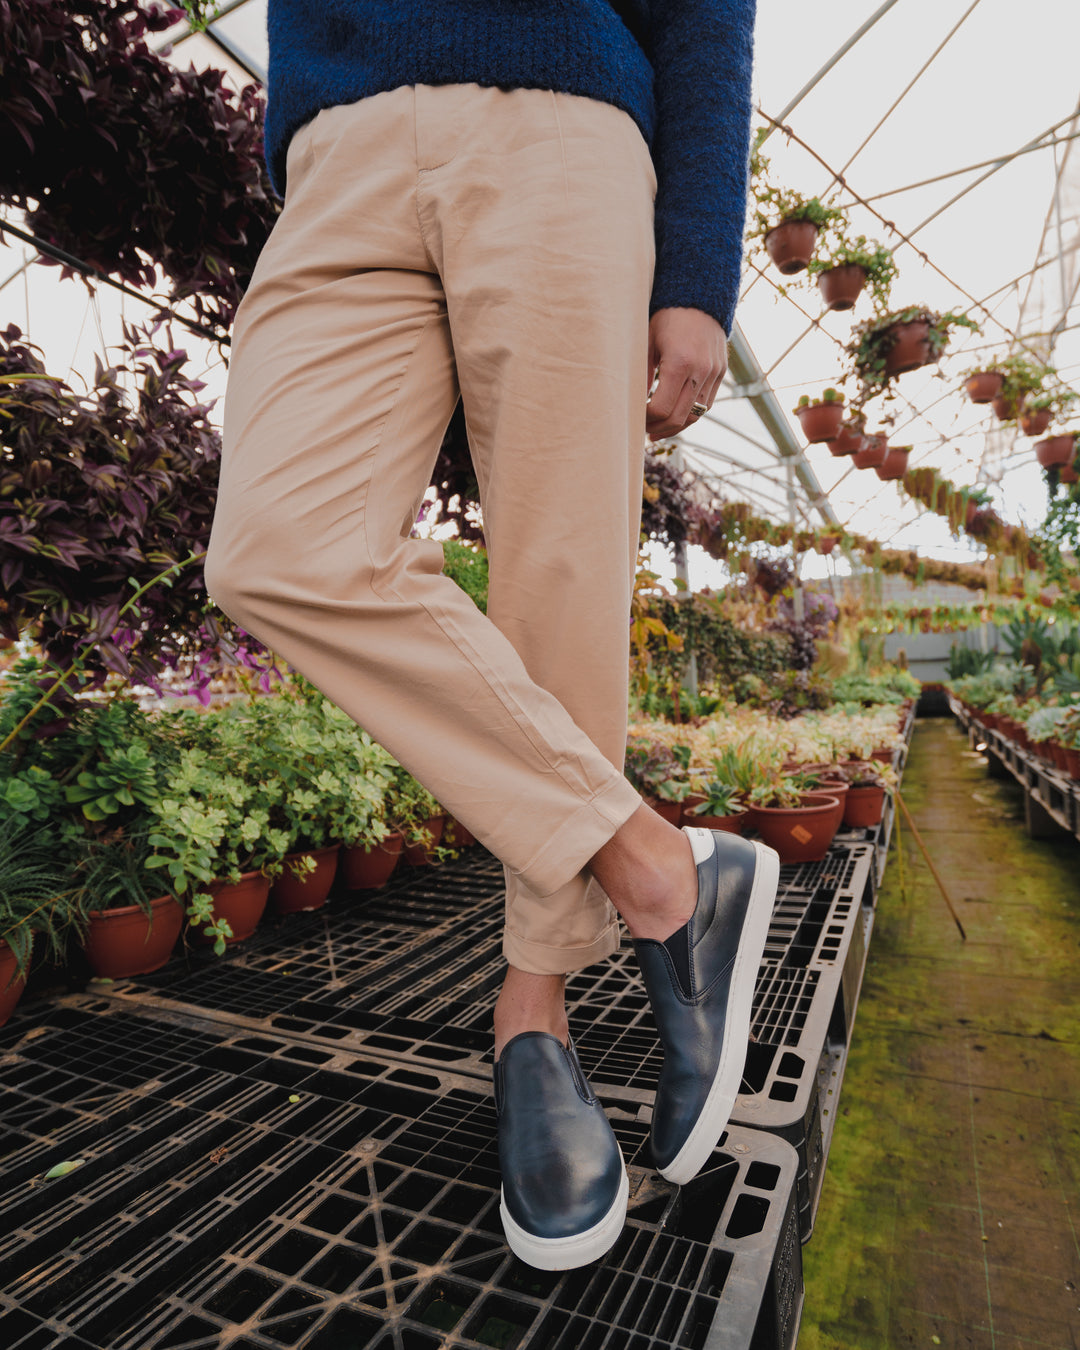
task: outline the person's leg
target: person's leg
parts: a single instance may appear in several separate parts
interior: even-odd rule
[[[647,148],[632,121],[621,111],[597,101],[533,90],[463,89],[452,92],[454,116],[448,120],[446,90],[418,90],[418,139],[433,164],[418,199],[427,241],[443,278],[470,442],[479,481],[490,570],[488,616],[512,643],[535,682],[554,695],[617,771],[622,771],[626,734],[629,615],[640,523],[647,374],[648,305],[652,270],[652,171]],[[496,1014],[496,1048],[522,1029],[548,1030],[565,1038],[561,976],[607,955],[619,945],[616,915],[596,876],[585,868],[557,892],[539,897],[523,879],[508,872],[505,952],[511,968]],[[673,829],[671,842],[689,858],[689,849]]]
[[[237,316],[226,410],[221,486],[207,565],[207,589],[233,618],[309,678],[375,736],[538,895],[564,886],[641,801],[551,694],[537,687],[509,642],[441,571],[441,545],[408,537],[458,391],[442,287],[418,221],[415,195],[425,167],[416,163],[415,90],[403,89],[321,113],[290,146],[289,197]]]

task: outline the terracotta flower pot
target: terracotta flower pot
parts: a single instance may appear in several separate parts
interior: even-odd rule
[[[810,221],[786,221],[768,231],[764,239],[766,252],[783,275],[792,275],[805,269],[813,254],[819,228]]]
[[[723,816],[685,814],[682,821],[682,825],[737,834],[741,833],[743,827],[749,823],[749,811],[745,811]]]
[[[859,786],[850,785],[844,804],[843,824],[849,828],[862,828],[873,827],[881,822],[884,809],[885,791],[884,787],[871,785]]]
[[[858,469],[876,468],[884,462],[888,449],[886,434],[876,433],[864,437],[864,447],[853,455],[853,463]]]
[[[4,1025],[12,1014],[25,988],[25,976],[16,977],[17,960],[14,952],[5,940],[0,939],[0,1026]]]
[[[340,846],[335,845],[319,849],[302,850],[289,855],[285,858],[285,871],[272,884],[270,894],[278,914],[286,914],[316,909],[324,905],[331,889],[337,870]],[[298,878],[288,865],[299,860],[305,856],[311,856],[316,864],[314,872]]]
[[[344,847],[342,851],[341,868],[343,884],[348,889],[378,889],[387,883],[400,861],[404,844],[404,838],[400,831],[391,831],[378,843],[371,847],[359,846]]]
[[[97,977],[116,979],[150,973],[166,966],[181,930],[184,917],[184,907],[172,896],[164,896],[151,901],[149,917],[138,904],[88,913],[89,925],[84,947],[90,965]]]
[[[919,368],[932,362],[933,358],[929,334],[930,326],[926,321],[916,320],[895,325],[893,329],[894,338],[885,358],[885,370],[888,375],[895,375]]]
[[[649,796],[644,799],[649,806],[668,823],[678,826],[683,813],[683,803],[678,801],[670,801]]]
[[[428,818],[424,823],[424,827],[431,835],[431,844],[419,843],[404,846],[403,857],[407,865],[418,867],[431,865],[432,852],[440,842],[447,818],[446,813],[439,813]]]
[[[460,849],[474,846],[477,842],[476,838],[464,824],[452,816],[448,816],[443,833],[443,843],[448,846]]]
[[[1052,436],[1036,443],[1035,450],[1038,463],[1044,468],[1067,466],[1071,464],[1075,449],[1075,438],[1072,434]]]
[[[800,423],[802,432],[808,443],[817,444],[829,441],[837,436],[844,416],[843,404],[838,403],[820,403],[820,404],[796,408],[795,413]]]
[[[998,397],[1004,381],[1004,376],[1001,372],[993,371],[984,371],[969,376],[965,383],[965,389],[971,402],[978,404],[986,404]]]
[[[891,764],[893,759],[894,752],[892,747],[883,746],[874,749],[871,756],[872,759],[882,763]]]
[[[1018,415],[1019,410],[1016,400],[998,395],[991,399],[992,410],[997,418],[1002,421],[1014,420]]]
[[[902,479],[907,470],[910,447],[887,447],[883,462],[876,467],[875,471],[880,480],[887,481]]]
[[[1022,412],[1020,418],[1020,425],[1022,433],[1027,436],[1041,436],[1049,426],[1052,419],[1052,412],[1048,409],[1043,410],[1027,411]]]
[[[820,551],[823,556],[828,556],[833,552],[838,542],[837,536],[831,535],[821,535],[818,540]]]
[[[834,834],[841,828],[846,798],[850,786],[846,781],[822,779],[814,792],[837,798],[837,809],[834,815]]]
[[[1068,774],[1075,780],[1080,780],[1080,750],[1069,747],[1066,747],[1065,753],[1066,757],[1066,766]]]
[[[842,311],[852,309],[866,282],[866,270],[860,264],[845,264],[820,273],[818,277],[818,286],[827,309],[831,311]]]
[[[839,801],[837,797],[819,793],[803,794],[801,806],[794,808],[765,808],[754,805],[749,808],[750,823],[758,832],[764,842],[778,852],[782,864],[819,860],[825,857],[834,835]]]
[[[270,889],[270,880],[257,871],[242,873],[239,883],[220,881],[211,882],[207,889],[214,899],[213,910],[215,918],[226,918],[234,936],[226,940],[227,945],[233,945],[250,937],[255,931],[267,905]],[[206,945],[213,940],[205,936],[199,928],[192,927],[192,937],[196,942]]]
[[[1056,768],[1065,773],[1068,773],[1068,764],[1065,747],[1055,740],[1050,743],[1052,759]]]
[[[1065,465],[1059,468],[1059,481],[1068,485],[1076,484],[1080,479],[1080,473],[1073,467],[1069,465]]]
[[[839,457],[846,455],[852,455],[864,448],[865,438],[861,426],[848,423],[843,423],[836,436],[828,442],[828,447],[832,455]]]

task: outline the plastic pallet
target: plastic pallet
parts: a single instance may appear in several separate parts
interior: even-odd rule
[[[605,1101],[631,1173],[631,1211],[621,1240],[603,1261],[565,1274],[536,1272],[510,1255],[500,1230],[494,1106],[484,1085],[444,1071],[427,1072],[276,1036],[233,1033],[180,1015],[128,1011],[114,1001],[73,997],[55,1006],[19,1039],[10,1028],[0,1067],[7,1090],[3,1152],[6,1187],[0,1206],[0,1342],[9,1350],[162,1350],[166,1347],[303,1350],[435,1350],[439,1347],[520,1347],[527,1350],[656,1350],[672,1346],[733,1350],[792,1350],[802,1305],[802,1273],[795,1200],[796,1156],[787,1143],[763,1133],[729,1127],[707,1171],[685,1188],[671,1187],[649,1168],[647,1126],[627,1102]],[[73,1174],[47,1183],[42,1174],[59,1160],[84,1159]]]
[[[490,1075],[492,1010],[503,975],[501,872],[485,854],[475,863],[473,901],[423,935],[394,926],[394,907],[407,892],[378,899],[380,923],[372,923],[366,901],[289,921],[223,962],[208,959],[190,973],[177,963],[159,975],[113,986],[111,995],[162,1008],[189,1008],[261,1031],[273,1031],[393,1057],[423,1068],[445,1067],[484,1079]],[[873,903],[873,843],[837,843],[822,862],[782,867],[780,888],[756,990],[746,1079],[732,1121],[776,1132],[797,1147],[802,1164],[799,1188],[801,1232],[809,1237],[825,1161],[819,1121],[817,1075],[821,1054],[849,1040],[866,951],[860,908]],[[586,1071],[597,1089],[649,1106],[658,1077],[662,1051],[633,953],[626,947],[614,957],[568,980],[570,1023]],[[469,863],[462,862],[443,883],[456,892],[469,888]],[[420,895],[435,884],[435,875],[421,872],[408,883]]]

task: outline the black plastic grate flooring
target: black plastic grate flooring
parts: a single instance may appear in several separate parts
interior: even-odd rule
[[[89,1346],[102,1350],[206,1350],[226,1344],[246,1350],[445,1347],[542,1347],[546,1350],[729,1346],[789,1349],[797,1327],[802,1285],[793,1189],[798,1162],[791,1147],[767,1135],[730,1127],[705,1174],[679,1191],[651,1172],[646,1125],[623,1105],[605,1102],[630,1168],[632,1195],[629,1223],[617,1247],[601,1262],[566,1275],[537,1273],[510,1256],[500,1231],[494,1104],[478,1082],[268,1036],[231,1033],[167,1016],[129,1015],[115,1001],[75,999],[3,1036],[0,1065],[8,1099],[0,1148],[6,1184],[0,1204],[0,1343],[12,1350]],[[47,1168],[78,1157],[83,1164],[62,1180],[43,1181]]]

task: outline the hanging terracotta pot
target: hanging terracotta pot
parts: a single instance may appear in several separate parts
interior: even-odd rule
[[[1020,425],[1022,433],[1026,436],[1040,436],[1047,430],[1052,419],[1052,412],[1048,408],[1038,410],[1024,410],[1020,416]]]
[[[794,808],[766,808],[753,805],[749,808],[750,823],[758,832],[764,842],[778,852],[782,864],[820,860],[825,856],[834,836],[840,803],[837,797],[821,793],[808,793],[802,795],[802,805]]]
[[[838,542],[838,537],[831,535],[820,535],[818,540],[820,552],[823,556],[827,556],[831,554],[835,548]]]
[[[929,334],[930,326],[927,321],[917,320],[896,325],[893,329],[894,337],[885,358],[886,373],[891,376],[910,371],[931,363],[933,359]]]
[[[866,828],[875,826],[881,822],[884,810],[885,790],[882,785],[871,785],[857,786],[851,785],[844,803],[843,824],[849,828]]]
[[[879,478],[884,481],[889,481],[901,479],[907,471],[908,461],[911,447],[887,447],[883,462],[877,466],[875,470]]]
[[[150,902],[150,916],[138,905],[90,912],[87,936],[84,947],[90,966],[99,978],[119,979],[153,972],[166,965],[182,928],[184,913],[182,905],[172,896],[163,896]]]
[[[250,871],[242,874],[238,882],[213,881],[207,888],[213,899],[214,918],[226,918],[234,936],[226,940],[227,945],[233,945],[248,938],[254,933],[265,910],[269,898],[270,882],[260,871]],[[198,928],[190,929],[194,941],[204,945],[214,940],[206,937]]]
[[[887,437],[884,433],[876,433],[864,437],[864,447],[853,455],[853,463],[858,469],[876,468],[883,463],[888,450]]]
[[[841,403],[822,403],[799,407],[794,410],[805,438],[811,444],[823,443],[831,440],[837,436],[844,416],[844,409]]]
[[[1059,468],[1059,481],[1068,485],[1076,484],[1080,479],[1080,475],[1075,468],[1069,465],[1065,465]]]
[[[409,865],[419,867],[430,865],[432,860],[432,852],[438,845],[441,839],[446,820],[446,813],[439,813],[428,818],[424,823],[424,827],[429,833],[432,841],[428,844],[422,842],[404,846],[403,855],[405,862]]]
[[[783,275],[792,275],[805,269],[813,254],[819,228],[810,221],[799,220],[783,222],[766,233],[764,240],[765,248],[773,262]]]
[[[831,311],[843,311],[853,308],[866,282],[866,269],[858,264],[845,264],[822,272],[818,277],[818,286],[827,309]]]
[[[971,402],[978,404],[986,404],[998,397],[1004,381],[1003,373],[996,371],[983,371],[970,375],[965,382],[965,389]]]
[[[1075,448],[1075,437],[1071,434],[1050,437],[1036,443],[1035,450],[1038,463],[1044,468],[1067,466],[1071,464]]]
[[[832,455],[839,457],[846,455],[853,455],[863,448],[865,439],[861,424],[846,422],[841,425],[835,437],[828,442],[828,447]]]
[[[1019,410],[1017,402],[1014,398],[1009,398],[998,395],[991,399],[992,409],[996,417],[1002,421],[1014,420],[1018,416]]]
[[[0,1026],[4,1025],[10,1017],[25,988],[25,975],[16,977],[17,961],[14,951],[5,940],[0,939]]]
[[[277,913],[286,914],[316,909],[324,905],[329,895],[336,874],[340,849],[338,845],[318,849],[302,850],[289,855],[285,859],[285,870],[272,884],[270,892]],[[312,857],[315,862],[315,870],[309,874],[298,877],[289,866],[306,856]]]
[[[350,890],[379,888],[387,883],[399,863],[403,851],[404,839],[401,831],[390,831],[378,844],[370,846],[347,846],[342,849],[341,868],[342,880],[345,887]]]

